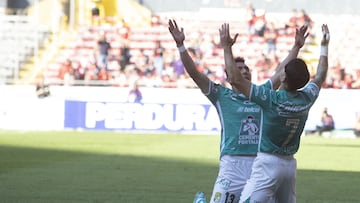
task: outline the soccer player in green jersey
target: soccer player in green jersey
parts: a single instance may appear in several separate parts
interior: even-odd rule
[[[216,109],[221,123],[220,158],[220,165],[218,175],[214,185],[212,196],[210,200],[211,203],[218,202],[238,202],[244,186],[251,173],[251,167],[255,158],[258,148],[258,143],[262,130],[263,118],[263,114],[260,106],[250,101],[234,87],[231,89],[211,81],[205,74],[201,73],[197,70],[193,60],[187,51],[184,45],[185,36],[183,28],[179,28],[175,20],[169,20],[169,30],[178,48],[181,58],[186,70],[205,96],[209,99]],[[299,50],[304,44],[305,39],[307,36],[306,31],[306,27],[302,27],[296,35],[295,40],[295,44],[287,56],[279,67],[283,67],[289,61],[297,57]],[[241,75],[248,80],[251,80],[251,74],[250,70],[246,65],[244,59],[238,57],[234,59],[235,65]],[[274,83],[265,83],[270,90],[273,87],[278,88],[280,84],[280,79],[279,74],[275,74],[273,79]],[[205,201],[204,193],[197,193],[195,202]]]
[[[240,202],[263,203],[269,202],[270,198],[275,198],[278,202],[285,203],[292,203],[296,202],[296,193],[295,189],[296,173],[296,160],[293,156],[298,150],[300,142],[300,138],[311,107],[318,97],[320,89],[326,78],[328,67],[328,47],[330,36],[327,25],[322,25],[323,37],[321,41],[321,46],[320,57],[315,78],[309,82],[310,76],[306,63],[302,59],[296,58],[289,61],[284,67],[280,74],[281,82],[279,90],[272,90],[267,83],[261,85],[256,85],[246,78],[242,76],[234,61],[232,51],[232,46],[237,37],[231,38],[228,24],[223,24],[220,34],[224,52],[225,63],[229,74],[231,78],[230,82],[252,102],[259,104],[262,107],[264,116],[263,126],[259,144],[259,151],[254,161],[250,178],[245,186],[241,196]],[[274,83],[273,78],[271,78],[268,83]]]

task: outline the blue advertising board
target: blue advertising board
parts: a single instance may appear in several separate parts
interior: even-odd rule
[[[103,130],[129,130],[152,131],[169,131],[180,132],[178,131],[216,132],[220,132],[220,125],[216,110],[211,104],[177,104],[133,103],[111,102],[76,101],[66,100],[65,103],[64,127],[74,129]]]

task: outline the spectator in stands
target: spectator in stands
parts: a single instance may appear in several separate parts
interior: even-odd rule
[[[204,53],[202,52],[200,48],[189,47],[188,50],[188,51],[194,62],[196,67],[198,68],[196,69],[201,69],[201,67],[200,67],[203,60]],[[187,72],[184,73],[187,74]],[[223,73],[222,71],[221,73]]]
[[[95,63],[90,63],[86,69],[84,77],[85,84],[88,84],[90,81],[97,80],[98,69]]]
[[[294,8],[293,10],[292,8],[292,12],[290,18],[289,18],[287,23],[285,25],[285,30],[286,34],[292,34],[294,29],[295,28],[299,25],[298,21],[299,13],[298,15],[298,10]]]
[[[144,52],[146,51],[142,50],[141,50],[138,56],[134,57],[134,68],[138,76],[142,77],[143,76],[146,74],[147,74],[151,73],[154,69],[151,63],[151,59],[149,55]]]
[[[97,63],[98,67],[103,67],[107,69],[109,53],[111,49],[111,46],[109,42],[107,41],[105,33],[104,35],[103,33],[97,43],[97,48],[98,56]]]
[[[118,24],[117,33],[120,37],[126,41],[128,41],[130,36],[131,30],[130,25],[126,22],[124,18],[121,18],[121,20]]]
[[[329,71],[328,77],[326,83],[324,83],[324,86],[327,88],[342,89],[344,84],[345,74],[345,69],[342,65],[339,59],[335,62],[335,64]]]
[[[161,17],[158,15],[152,15],[151,20],[151,25],[152,27],[161,26],[163,24],[161,20]]]
[[[349,73],[345,73],[345,76],[344,77],[342,89],[351,89],[354,87],[352,87],[355,82],[353,75]]]
[[[156,44],[156,48],[154,50],[154,56],[152,62],[153,67],[155,68],[156,74],[160,78],[164,69],[164,60],[163,56],[164,52],[165,49],[162,46],[160,41],[157,41]]]
[[[137,55],[133,57],[134,59],[134,64],[136,69],[145,69],[140,67],[145,67],[148,63],[149,65],[150,58],[148,54],[147,53],[146,54],[144,49],[140,49],[140,51]]]
[[[308,27],[310,35],[311,33],[311,28],[312,28],[314,23],[313,21],[308,14],[304,9],[301,9],[298,19],[298,24],[303,25],[309,26]]]
[[[69,74],[71,74],[73,68],[72,65],[72,61],[70,59],[66,59],[64,63],[62,63],[58,71],[58,77],[61,81],[62,84],[65,82],[63,81],[67,79]]]
[[[101,67],[97,74],[97,80],[102,81],[107,81],[111,79],[111,76],[109,72],[103,67],[102,69]]]
[[[129,45],[128,46],[128,42],[129,41],[125,40],[123,45],[120,49],[120,57],[119,61],[121,70],[124,70],[129,63],[130,63],[131,57]]]
[[[164,67],[163,74],[160,76],[162,80],[162,87],[167,87],[165,88],[174,87],[172,84],[173,83],[176,81],[175,72],[173,65],[173,58],[175,58],[175,56],[169,56],[165,58],[165,62]]]
[[[277,67],[280,63],[279,58],[275,53],[272,53],[268,55],[262,54],[261,58],[255,63],[256,70],[257,78],[257,82],[259,83],[264,82],[273,75]]]
[[[127,101],[130,102],[137,103],[141,103],[142,99],[142,94],[140,90],[139,91],[139,86],[137,82],[134,82],[132,89],[129,91]]]
[[[171,65],[172,65],[175,75],[174,74],[175,78],[181,77],[179,76],[185,74],[185,68],[180,58],[178,58],[174,60]],[[191,50],[193,51],[189,51],[190,53],[193,52],[194,54],[194,49]]]
[[[266,45],[266,51],[267,55],[272,54],[276,54],[277,48],[276,44],[277,46],[278,31],[275,26],[275,24],[274,22],[270,22],[266,27],[265,31],[264,32],[264,38]]]
[[[246,8],[245,17],[247,22],[248,28],[248,33],[247,33],[249,36],[250,38],[250,36],[255,34],[255,29],[254,27],[256,19],[256,14],[254,6],[250,3],[249,2],[246,6]]]
[[[213,38],[213,36],[209,34],[203,33],[201,38],[200,40],[200,44],[196,51],[197,58],[211,57],[213,54],[213,50],[215,46]]]
[[[256,16],[254,24],[255,34],[256,35],[260,37],[264,37],[264,33],[267,25],[266,14],[266,12],[261,10],[257,10]]]
[[[78,62],[74,63],[73,67],[73,71],[74,79],[77,80],[84,80],[85,72],[86,70],[85,69],[79,61],[76,61]]]
[[[162,87],[165,88],[175,88],[177,87],[175,83],[177,81],[173,79],[172,75],[168,74],[165,74],[161,76],[163,83]]]

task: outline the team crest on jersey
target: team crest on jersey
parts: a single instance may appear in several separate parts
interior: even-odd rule
[[[220,203],[222,194],[220,192],[216,192],[214,196],[214,199],[213,199],[215,203]]]
[[[242,120],[241,132],[239,133],[242,135],[259,135],[260,127],[259,129],[260,123],[259,125],[259,120],[255,119],[254,116],[250,115],[248,115],[247,118]]]

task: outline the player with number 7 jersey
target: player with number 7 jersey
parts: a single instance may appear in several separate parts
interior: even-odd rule
[[[319,93],[319,88],[313,83],[309,83],[303,90],[295,92],[278,91],[275,98],[274,92],[263,86],[253,86],[253,89],[251,97],[252,101],[262,106],[264,113],[263,131],[267,135],[261,137],[260,146],[260,152],[275,154],[283,156],[293,155],[299,150],[300,138],[306,122],[310,108],[313,105],[317,98]]]
[[[252,101],[256,103],[262,107],[264,116],[263,131],[260,138],[259,150],[252,166],[252,171],[250,178],[245,186],[240,198],[240,203],[247,202],[253,203],[258,202],[268,202],[270,198],[275,198],[277,202],[296,203],[296,159],[292,156],[299,150],[300,138],[302,133],[310,110],[319,95],[320,89],[326,78],[328,67],[328,47],[330,36],[327,25],[323,23],[322,28],[323,34],[321,42],[320,57],[315,76],[310,82],[310,74],[307,66],[304,60],[297,58],[291,60],[285,65],[284,69],[280,75],[281,86],[277,91],[269,88],[264,85],[257,85],[243,77],[236,68],[233,58],[232,49],[233,41],[229,33],[229,29],[222,30],[221,41],[224,45],[224,56],[227,69],[231,70],[230,74],[234,79],[231,84]],[[297,29],[297,33],[302,31]]]

